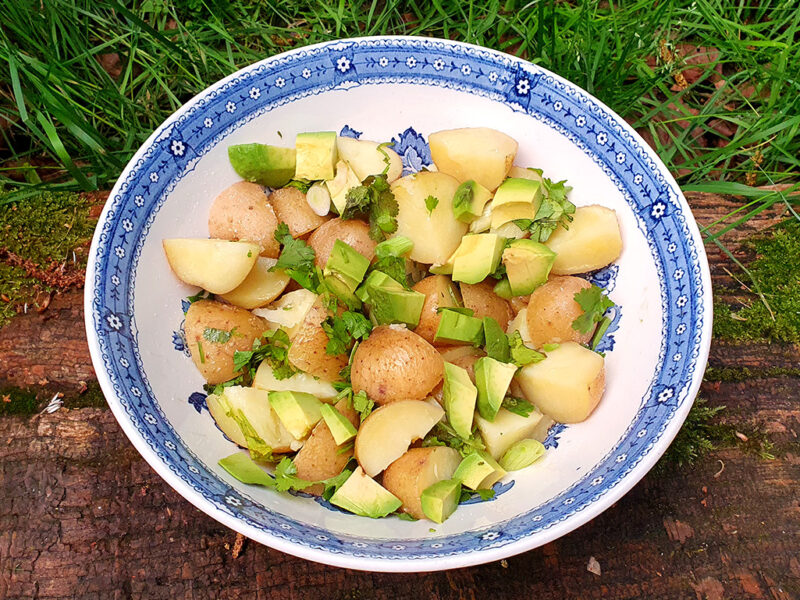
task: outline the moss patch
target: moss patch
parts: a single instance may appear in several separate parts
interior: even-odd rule
[[[0,416],[15,415],[30,415],[38,412],[38,408],[40,403],[35,392],[18,388],[13,387],[9,388],[0,389]]]
[[[704,399],[698,398],[692,407],[681,429],[667,451],[656,466],[657,472],[662,473],[667,472],[675,468],[694,463],[718,446],[726,438],[725,427],[715,422],[715,417],[724,410],[725,406],[709,407]]]
[[[39,390],[25,389],[14,387],[0,388],[0,417],[17,415],[28,416],[41,412],[47,405],[55,392],[41,388]],[[109,408],[98,382],[92,381],[84,392],[66,395],[63,399],[63,407],[67,409],[92,408]]]
[[[750,369],[745,367],[739,368],[725,367],[721,368],[709,366],[705,372],[704,379],[707,382],[723,382],[728,383],[735,382],[739,382],[752,379],[759,379],[777,377],[800,377],[800,367],[795,368],[777,367],[771,367],[764,369]]]
[[[736,340],[769,339],[786,342],[800,342],[800,224],[793,222],[776,229],[772,236],[752,240],[748,244],[757,257],[749,267],[753,276],[758,282],[764,295],[772,310],[772,314],[755,294],[748,294],[741,308],[719,302],[715,303],[714,337]]]

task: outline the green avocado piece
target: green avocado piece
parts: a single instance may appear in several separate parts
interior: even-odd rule
[[[510,358],[510,349],[508,337],[496,320],[491,317],[483,317],[483,324],[485,344],[484,346],[488,356],[502,362],[509,362]]]
[[[327,425],[337,445],[341,445],[353,438],[357,435],[357,431],[350,421],[337,410],[334,406],[322,403],[321,410],[322,417]]]
[[[456,252],[453,264],[452,280],[471,284],[477,284],[498,268],[505,243],[505,238],[492,233],[482,233],[464,236]]]
[[[471,434],[477,396],[478,392],[465,369],[445,361],[444,366],[444,376],[443,395],[444,405],[448,421],[457,434],[464,439],[469,438]]]
[[[460,463],[453,476],[454,479],[458,479],[466,487],[475,490],[485,487],[489,488],[506,473],[494,459],[486,453],[481,451],[475,451],[466,456]],[[483,485],[485,482],[492,482],[487,485]]]
[[[491,227],[496,228],[508,222],[520,219],[534,219],[543,199],[543,189],[541,181],[519,178],[509,178],[504,181],[496,191],[492,203],[492,216]]]
[[[397,283],[391,277],[388,286],[368,286],[367,290],[370,315],[379,324],[403,323],[412,329],[418,325],[425,300],[425,295],[419,292],[402,288],[398,290],[394,288],[391,282]]]
[[[375,254],[378,259],[390,257],[402,257],[409,253],[413,248],[414,244],[412,240],[405,236],[395,236],[378,243],[375,248]]]
[[[488,356],[479,358],[474,365],[478,398],[477,404],[479,414],[488,421],[494,421],[495,417],[501,406],[517,368],[514,364],[502,362]]]
[[[500,460],[500,463],[505,470],[510,471],[519,470],[528,466],[539,459],[545,454],[546,450],[542,443],[534,439],[524,439],[515,443],[508,449]]]
[[[324,270],[326,276],[333,274],[343,280],[353,293],[362,281],[366,272],[369,267],[370,261],[356,250],[346,243],[336,239],[334,244]]]
[[[511,242],[510,246],[503,251],[502,259],[505,266],[512,294],[518,296],[530,294],[538,287],[546,282],[557,254],[543,244],[527,239],[520,239]]]
[[[295,175],[296,151],[292,148],[285,148],[257,143],[250,143],[228,146],[228,154],[231,165],[238,175],[247,181],[273,188],[280,188],[287,184]]]
[[[360,465],[337,490],[330,499],[331,503],[357,515],[373,518],[381,518],[395,511],[403,505],[399,499],[363,472]]]
[[[296,154],[296,165],[295,178],[311,181],[324,180],[332,180],[335,176],[335,168],[338,158],[336,138],[336,133],[331,131],[325,132],[313,132],[301,133],[297,135],[295,144]]]
[[[219,460],[218,464],[236,479],[244,483],[254,485],[261,485],[270,487],[274,485],[274,479],[267,474],[256,462],[252,460],[248,454],[241,452],[234,454]]]
[[[321,408],[323,403],[310,393],[287,391],[271,391],[269,395],[269,402],[286,429],[295,439],[302,440],[322,417]]]
[[[379,271],[371,271],[362,285],[355,292],[356,296],[362,301],[367,303],[369,298],[369,289],[372,287],[383,287],[387,289],[398,290],[406,289],[401,284],[383,272]]]
[[[504,278],[498,281],[493,288],[494,293],[500,297],[508,300],[512,298],[513,296],[508,278],[504,276]]]
[[[442,523],[454,512],[458,505],[461,493],[461,484],[459,480],[454,479],[440,481],[432,485],[424,490],[421,495],[421,505],[424,513],[427,518],[437,523]]]
[[[473,180],[469,180],[462,183],[457,189],[454,195],[452,206],[454,215],[456,219],[465,223],[470,223],[482,215],[485,206],[492,196],[491,191],[479,184]]]
[[[478,346],[483,345],[483,323],[481,319],[461,313],[457,310],[446,308],[440,309],[440,320],[435,337],[435,341],[449,342],[458,344],[463,343]]]

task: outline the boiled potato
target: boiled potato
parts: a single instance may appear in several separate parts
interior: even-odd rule
[[[309,393],[324,401],[331,401],[338,393],[331,384],[306,373],[296,373],[287,378],[277,379],[272,368],[268,362],[264,361],[258,367],[253,383],[254,387],[268,391],[291,391]]]
[[[511,168],[508,173],[508,177],[513,178],[527,179],[532,180],[539,181],[543,181],[542,175],[528,168],[525,168],[514,165]]]
[[[270,448],[273,453],[284,453],[299,449],[300,445],[284,426],[278,416],[269,404],[269,396],[267,392],[258,389],[239,386],[228,386],[224,391],[221,398],[223,405],[227,404],[227,408],[233,418],[237,420],[245,419],[249,426]]]
[[[297,468],[297,476],[307,481],[320,481],[339,475],[353,455],[353,448],[347,449],[348,443],[337,445],[324,418],[316,425],[311,434],[295,457],[294,462]],[[351,402],[345,399],[338,402],[334,407],[358,429],[360,423],[360,419]],[[302,490],[308,493],[316,495],[321,495],[324,489],[321,483]]]
[[[252,349],[253,341],[261,337],[268,328],[264,320],[243,309],[211,300],[202,300],[192,303],[185,316],[185,336],[193,360],[200,372],[209,384],[215,384],[227,381],[238,375],[233,366],[233,356],[236,351],[248,351]],[[210,338],[228,337],[227,341],[211,341]]]
[[[289,276],[282,270],[270,271],[277,261],[273,258],[259,257],[251,271],[242,283],[233,290],[219,296],[228,303],[247,309],[251,309],[264,306],[279,296],[287,286],[290,280]]]
[[[572,328],[573,321],[582,315],[584,311],[574,299],[575,294],[592,286],[587,280],[572,276],[557,276],[551,278],[548,282],[538,288],[531,294],[526,314],[527,329],[531,344],[536,348],[540,348],[545,344],[572,341],[585,344],[591,339],[593,332],[584,334]]]
[[[465,128],[448,130],[433,133],[428,137],[432,159],[439,171],[453,176],[460,182],[472,179],[492,191],[496,190],[508,174],[517,152],[518,144],[513,138],[501,132],[487,128]]]
[[[469,377],[473,384],[476,382],[474,368],[475,362],[482,356],[486,354],[481,351],[476,352],[476,353],[459,357],[449,361],[448,362],[464,369],[465,369]]]
[[[429,172],[421,172],[397,179],[391,186],[399,207],[399,213],[397,217],[398,229],[394,235],[407,237],[413,241],[414,245],[409,255],[412,260],[427,264],[444,264],[459,245],[463,236],[467,231],[468,226],[454,218],[452,210],[452,200],[459,183],[456,179],[443,173]],[[424,202],[429,195],[438,199],[438,205],[429,213]]]
[[[458,290],[447,275],[433,275],[425,278],[414,285],[412,289],[425,295],[425,301],[422,308],[419,322],[414,332],[430,343],[434,345],[434,338],[440,322],[440,315],[437,310],[441,307],[452,307],[459,306]]]
[[[507,333],[510,335],[517,331],[520,333],[520,337],[526,345],[533,346],[528,329],[527,312],[527,307],[521,309],[513,319],[509,323]]]
[[[427,342],[421,337],[402,326],[390,325],[375,328],[367,339],[358,346],[354,356],[351,368],[351,381],[354,392],[365,391],[369,398],[379,405],[405,400],[422,400],[442,380],[444,364],[440,354]]]
[[[516,315],[521,310],[527,307],[530,298],[529,294],[525,296],[513,296],[509,301],[512,311]]]
[[[564,342],[555,349],[547,352],[547,358],[541,362],[529,364],[518,373],[517,378],[524,392],[526,399],[538,407],[541,411],[562,423],[576,423],[585,420],[595,408],[601,399],[605,387],[604,368],[604,358],[598,354],[575,342]]]
[[[336,240],[340,240],[349,245],[371,261],[375,254],[376,242],[369,237],[369,226],[363,221],[356,219],[345,220],[340,218],[335,218],[323,224],[309,236],[308,243],[314,250],[316,254],[315,261],[317,266],[324,268],[329,258]]]
[[[231,291],[243,282],[250,272],[258,257],[259,247],[256,243],[209,239],[165,239],[162,243],[169,265],[177,277],[186,283],[201,287],[214,294],[223,294]]]
[[[362,468],[370,477],[374,477],[405,453],[413,441],[423,438],[444,416],[444,410],[434,403],[415,400],[403,400],[380,407],[371,413],[364,421],[358,431],[355,443],[355,456]]]
[[[264,308],[253,310],[254,314],[267,320],[270,329],[284,329],[291,338],[295,335],[306,315],[316,300],[318,296],[309,290],[302,288],[284,294],[280,299]]]
[[[515,443],[523,439],[533,438],[542,441],[546,435],[549,424],[543,421],[546,417],[541,413],[535,410],[526,417],[520,416],[501,407],[493,421],[488,421],[476,413],[475,421],[479,431],[489,453],[495,460],[499,460],[508,449]]]
[[[330,217],[317,215],[309,205],[304,194],[299,190],[293,187],[288,187],[273,191],[269,198],[274,208],[278,220],[286,224],[292,237],[298,238],[314,230],[327,221]]]
[[[308,311],[291,339],[291,345],[288,352],[288,361],[295,368],[330,382],[341,380],[339,371],[347,365],[349,357],[347,354],[332,355],[325,353],[329,338],[320,324],[328,317],[328,313],[321,299],[317,299]]]
[[[278,222],[273,206],[268,203],[266,195],[262,187],[254,183],[239,182],[223,190],[214,201],[209,212],[208,223],[210,237],[235,241],[247,241],[259,244],[261,256],[275,258],[279,257],[280,247],[274,236]]]
[[[452,477],[461,460],[460,454],[455,450],[448,447],[439,446],[435,447],[412,448],[387,467],[383,476],[382,483],[384,487],[403,502],[402,510],[417,519],[422,519],[426,518],[421,505],[421,495],[425,489],[438,482]]]
[[[473,284],[460,283],[464,307],[473,310],[476,318],[492,317],[505,331],[513,315],[509,302],[495,294],[493,290],[493,285],[489,282],[495,280],[491,280]]]
[[[247,441],[239,426],[233,418],[227,414],[229,406],[225,399],[220,396],[213,394],[209,394],[206,399],[206,405],[218,427],[229,439],[239,446],[247,448]]]
[[[577,207],[568,229],[560,227],[555,230],[545,244],[557,254],[550,273],[557,275],[565,275],[589,272],[604,267],[617,259],[622,251],[622,240],[618,221],[614,210],[598,205]]]
[[[379,142],[339,136],[337,140],[339,158],[347,162],[361,181],[372,175],[382,174],[387,167],[386,160],[387,155],[389,160],[388,170],[386,174],[387,179],[390,183],[401,176],[403,168],[400,156],[387,145],[383,145],[379,151]]]

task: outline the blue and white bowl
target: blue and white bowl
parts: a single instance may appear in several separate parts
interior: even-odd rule
[[[383,571],[433,571],[493,561],[542,545],[580,526],[614,503],[648,472],[678,432],[698,390],[709,351],[712,311],[709,271],[699,232],[679,188],[657,156],[622,119],[580,88],[541,68],[502,53],[451,41],[406,37],[373,37],[326,43],[281,54],[241,70],[199,94],[168,119],[137,152],[110,195],[91,247],[85,302],[86,326],[95,369],[108,402],[125,432],[150,465],[184,497],[218,521],[266,545],[312,560],[355,569]],[[216,461],[234,451],[205,410],[201,376],[181,350],[182,298],[195,292],[172,276],[160,247],[163,237],[206,237],[208,208],[217,193],[238,179],[226,158],[228,145],[249,142],[291,145],[297,132],[332,129],[374,140],[393,140],[410,173],[431,164],[425,137],[435,130],[483,125],[507,132],[521,143],[516,164],[541,168],[554,180],[567,179],[574,189],[570,198],[578,205],[599,203],[616,209],[623,231],[624,251],[617,263],[593,275],[618,304],[613,331],[605,343],[607,391],[599,407],[585,423],[552,429],[545,458],[501,485],[495,500],[462,506],[449,520],[430,531],[431,522],[408,522],[392,517],[376,521],[348,515],[310,499],[243,485],[224,473]]]

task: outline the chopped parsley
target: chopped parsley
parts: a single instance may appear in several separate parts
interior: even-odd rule
[[[526,346],[518,330],[509,336],[509,345],[511,362],[520,367],[543,360],[547,357],[540,352]]]
[[[289,276],[303,287],[316,293],[319,287],[320,281],[318,270],[315,266],[315,251],[305,241],[292,238],[286,223],[280,223],[275,232],[274,237],[282,246],[281,254],[276,264],[269,271],[274,271],[280,269],[284,270]]]
[[[486,501],[492,499],[495,495],[495,491],[492,489],[483,489],[473,490],[467,489],[462,487],[461,495],[458,503],[462,503],[473,498],[473,497],[478,496],[481,501]]]
[[[425,205],[428,212],[429,216],[432,216],[432,212],[437,206],[439,202],[438,198],[430,195],[425,199]]]
[[[536,409],[532,404],[521,398],[511,396],[507,396],[502,403],[502,408],[504,408],[510,412],[526,418]]]
[[[288,352],[290,345],[288,334],[282,329],[265,332],[262,337],[254,340],[251,351],[235,351],[233,359],[235,371],[245,370],[252,380],[255,374],[255,369],[265,360],[269,363],[277,380],[284,379],[293,375],[297,371],[288,363]]]
[[[575,319],[572,324],[572,328],[584,334],[591,332],[597,323],[601,321],[606,311],[616,305],[612,302],[599,286],[593,285],[582,290],[574,295],[574,299],[580,306],[584,313]]]
[[[376,241],[382,241],[387,234],[394,233],[397,229],[397,222],[396,218],[399,209],[385,174],[367,177],[362,185],[350,189],[346,195],[346,204],[341,216],[344,219],[352,219],[363,215],[368,218],[370,229],[369,236]]]

